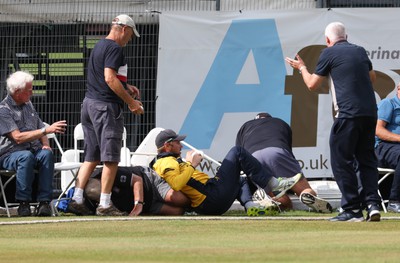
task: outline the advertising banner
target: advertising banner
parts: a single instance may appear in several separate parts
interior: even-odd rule
[[[328,80],[315,92],[310,92],[305,85],[300,74],[284,62],[285,57],[294,58],[297,53],[302,57],[311,73],[314,71],[321,50],[325,48],[324,28],[331,22],[339,21],[345,24],[349,42],[363,46],[367,51],[377,73],[377,81],[373,84],[378,102],[385,97],[394,95],[393,91],[400,78],[400,37],[397,26],[400,21],[398,15],[399,9],[373,8],[354,8],[350,9],[335,9],[275,10],[260,12],[239,12],[235,13],[213,12],[164,12],[160,16],[156,117],[156,126],[172,129],[179,133],[187,135],[186,142],[217,160],[222,160],[228,151],[235,143],[236,134],[242,124],[260,112],[267,112],[286,121],[293,129],[293,150],[307,178],[332,178],[329,151],[329,135],[334,116]],[[204,163],[201,167],[206,173],[210,168]]]

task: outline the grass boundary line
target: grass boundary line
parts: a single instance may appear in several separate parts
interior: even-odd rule
[[[151,220],[155,221],[166,220],[231,220],[260,220],[271,221],[275,220],[300,221],[328,221],[329,217],[272,217],[268,216],[260,217],[254,217],[232,216],[178,216],[174,217],[168,216],[157,216],[159,217],[151,216],[144,216],[140,217],[106,217],[84,218],[60,219],[31,220],[17,221],[8,221],[0,222],[0,225],[15,225],[38,224],[59,223],[82,222],[105,221],[144,221]],[[382,217],[381,220],[400,220],[400,217]]]

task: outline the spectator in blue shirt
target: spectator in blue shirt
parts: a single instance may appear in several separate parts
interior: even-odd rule
[[[383,99],[378,106],[378,119],[376,127],[376,146],[375,150],[378,160],[379,166],[394,169],[395,171],[389,197],[389,201],[387,210],[393,212],[400,213],[400,143],[400,82],[397,86],[397,93],[395,97]]]

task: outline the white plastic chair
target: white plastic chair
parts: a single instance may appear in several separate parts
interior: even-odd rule
[[[131,153],[130,149],[126,147],[122,147],[121,149],[121,153],[120,157],[121,161],[119,162],[118,166],[130,166],[130,163]]]
[[[55,134],[50,132],[47,136],[49,140],[53,140],[56,144],[57,148],[61,154],[61,161],[54,164],[54,169],[55,173],[61,172],[61,188],[62,192],[57,199],[55,205],[56,206],[62,197],[69,189],[75,181],[77,176],[77,172],[82,164],[81,162],[77,161],[75,157],[77,154],[74,150],[70,150],[64,151],[61,146]],[[45,123],[48,128],[49,124]]]
[[[155,139],[158,134],[164,129],[159,127],[155,127],[157,128],[154,128],[148,133],[139,146],[136,150],[136,151],[131,153],[132,157],[131,158],[131,165],[134,166],[149,166],[150,162],[157,156],[157,148],[155,144]]]
[[[378,186],[386,179],[391,175],[394,175],[395,171],[394,169],[386,168],[378,168],[378,172],[383,175],[378,181]],[[387,213],[387,209],[385,203],[387,203],[390,201],[388,200],[384,200],[380,192],[379,187],[378,190],[378,194],[379,194],[381,198],[381,202],[382,208],[383,209],[385,213]]]
[[[121,149],[120,160],[119,166],[130,166],[131,151],[130,150],[127,146],[126,139],[127,141],[127,132],[125,126],[123,130],[123,135],[122,139],[123,145]]]
[[[76,125],[74,129],[74,148],[75,154],[74,158],[75,162],[79,162],[80,160],[80,154],[84,152],[83,151],[82,149],[79,149],[79,141],[83,141],[84,139],[84,135],[82,125],[81,123],[80,123]]]

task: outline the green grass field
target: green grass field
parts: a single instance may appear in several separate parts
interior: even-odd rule
[[[283,213],[278,217],[266,217],[252,218],[241,216],[206,217],[190,216],[183,218],[153,217],[119,218],[82,217],[64,216],[48,218],[0,218],[0,262],[208,262],[383,262],[398,262],[400,257],[400,217],[394,217],[390,214],[383,214],[383,221],[374,223],[370,222],[354,223],[345,222],[335,223],[324,220],[332,216],[303,212]],[[33,224],[23,224],[29,221]]]

